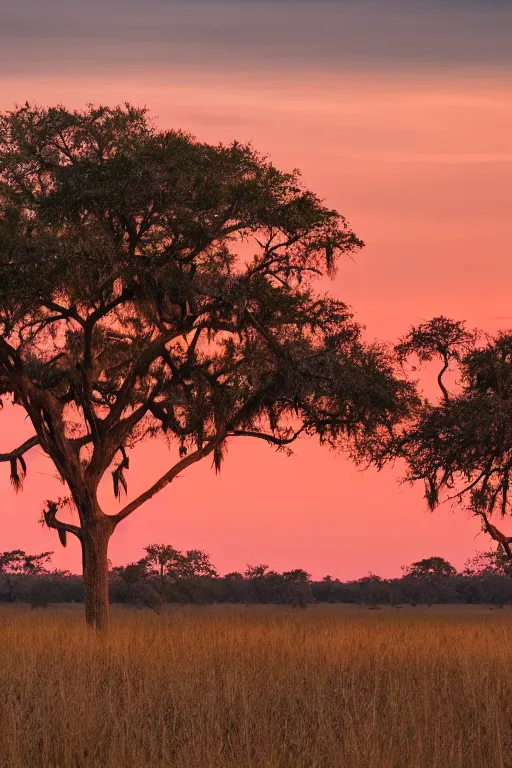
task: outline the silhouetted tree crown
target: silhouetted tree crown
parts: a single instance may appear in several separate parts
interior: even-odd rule
[[[448,561],[441,557],[437,556],[433,556],[413,563],[403,568],[404,575],[416,578],[425,578],[435,580],[456,576],[456,570]]]
[[[28,555],[22,550],[13,550],[11,551],[0,552],[0,573],[5,574],[19,574],[32,575],[40,573],[45,570],[46,563],[50,563],[53,552],[46,552],[36,555]]]
[[[507,537],[489,521],[495,511],[503,517],[510,514],[510,487],[512,464],[512,332],[501,332],[491,337],[468,333],[463,323],[437,318],[413,330],[398,347],[400,355],[415,353],[422,359],[431,359],[436,353],[443,363],[440,378],[444,372],[447,360],[453,365],[457,378],[457,392],[450,394],[439,377],[442,395],[439,403],[425,400],[400,440],[395,441],[398,455],[404,455],[408,464],[407,480],[424,481],[428,505],[433,509],[446,497],[462,503],[481,519],[483,529],[497,542],[500,549],[508,558],[512,558],[512,537]]]
[[[154,545],[145,546],[146,556],[144,560],[148,567],[158,574],[162,580],[165,576],[172,579],[192,579],[218,576],[207,552],[199,549],[193,549],[183,552],[175,549],[169,545]]]
[[[170,545],[149,545],[144,551],[156,551],[160,559],[166,560],[166,553],[171,555],[171,568],[160,571],[149,556],[123,566],[117,566],[109,570],[109,594],[113,602],[149,608],[159,613],[164,603],[245,603],[270,603],[304,608],[315,602],[356,603],[373,608],[384,605],[449,603],[490,603],[501,606],[512,603],[511,562],[501,550],[480,553],[469,560],[459,575],[449,562],[439,557],[429,557],[402,568],[402,578],[385,579],[371,572],[364,577],[346,582],[326,576],[320,581],[312,581],[310,574],[300,568],[280,573],[265,566],[249,567],[247,576],[236,572],[218,575],[208,554],[201,550],[180,551]],[[0,553],[0,602],[29,602],[33,608],[61,602],[84,602],[84,583],[82,578],[67,572],[49,568],[52,553],[29,555],[19,549]],[[193,552],[200,552],[209,566],[207,570],[175,569],[173,564]]]
[[[255,437],[281,449],[303,434],[316,434],[322,442],[347,450],[355,459],[374,457],[375,447],[407,411],[413,388],[395,375],[392,357],[378,344],[366,344],[345,303],[313,291],[315,278],[334,274],[338,257],[363,246],[343,218],[302,185],[298,172],[282,173],[247,144],[209,146],[180,131],[156,130],[144,109],[132,107],[89,107],[83,111],[25,106],[0,115],[0,392],[25,410],[34,426],[34,437],[1,458],[10,461],[12,483],[19,488],[26,470],[24,454],[37,443],[49,455],[66,483],[80,523],[74,526],[57,516],[65,501],[48,503],[44,518],[65,542],[67,532],[76,535],[83,544],[86,590],[98,591],[97,574],[101,570],[101,592],[106,595],[106,546],[115,526],[188,466],[210,454],[218,470],[228,442],[235,437]],[[110,471],[116,497],[126,490],[131,448],[145,438],[164,434],[180,453],[166,474],[114,515],[105,515],[98,505],[97,488],[104,474]]]

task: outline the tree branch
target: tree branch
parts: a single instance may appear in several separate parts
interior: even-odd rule
[[[304,424],[299,430],[294,433],[290,438],[279,438],[274,435],[255,431],[237,430],[228,433],[227,437],[233,436],[237,437],[239,436],[257,438],[263,439],[267,442],[280,446],[287,445],[295,441],[306,428]]]
[[[512,537],[507,537],[493,525],[489,521],[487,515],[481,511],[476,511],[476,514],[482,518],[483,522],[483,530],[490,535],[492,539],[498,542],[498,545],[502,547],[508,558],[512,559],[512,552],[510,545],[512,542]]]
[[[81,542],[82,538],[82,532],[81,527],[58,520],[56,516],[59,506],[56,502],[48,501],[47,504],[49,509],[43,510],[44,521],[48,528],[57,530],[61,544],[65,547],[67,542],[66,537],[66,533],[73,533]]]
[[[147,490],[126,506],[118,513],[111,517],[115,527],[118,524],[167,485],[172,482],[177,475],[189,466],[197,462],[214,451],[215,447],[222,442],[226,435],[222,435],[211,440],[208,444],[185,457],[178,462],[154,484]]]
[[[120,447],[134,428],[151,409],[155,393],[148,397],[147,401],[140,406],[131,414],[114,425],[106,431],[106,437],[102,444],[100,451],[95,450],[86,470],[86,476],[89,478],[97,477],[98,482],[104,472],[110,465]]]
[[[39,439],[37,435],[35,435],[27,440],[20,446],[9,453],[0,454],[0,462],[7,462],[20,457],[26,453],[29,450],[39,444]]]
[[[87,318],[84,324],[93,326],[101,319],[111,312],[114,309],[126,301],[128,301],[134,297],[134,293],[132,289],[124,288],[118,297],[114,299],[109,303],[94,310]]]
[[[448,356],[445,352],[443,355],[444,364],[443,367],[439,373],[437,377],[438,384],[440,388],[444,398],[445,402],[448,402],[450,398],[448,391],[445,386],[442,378],[449,366],[449,360]]]
[[[280,359],[288,357],[286,354],[272,336],[259,322],[250,311],[246,309],[245,314],[253,326],[257,331],[267,342],[272,352]]]
[[[5,338],[0,337],[0,361],[9,374],[13,369],[18,373],[20,373],[22,369],[21,359],[17,350],[5,340]]]
[[[132,291],[124,290],[118,297],[108,304],[97,309],[89,315],[83,325],[84,331],[84,341],[83,366],[78,365],[82,381],[82,390],[83,400],[82,405],[85,417],[91,428],[92,439],[95,446],[101,442],[102,436],[101,431],[102,423],[95,413],[93,404],[91,374],[92,364],[92,343],[93,333],[96,323],[118,306],[133,295]]]
[[[167,333],[163,333],[153,342],[147,347],[139,358],[130,372],[126,377],[117,395],[116,401],[110,412],[103,422],[104,430],[106,434],[116,423],[129,401],[130,393],[138,378],[146,375],[151,365],[157,358],[162,356],[162,346],[171,341],[178,336],[182,335],[182,331],[172,330]]]
[[[178,462],[152,486],[124,508],[112,518],[115,526],[127,517],[134,511],[170,483],[180,472],[209,455],[229,436],[255,436],[280,445],[286,444],[286,439],[282,441],[272,435],[266,435],[257,432],[253,433],[240,430],[233,430],[233,424],[243,418],[244,412],[250,403],[246,403],[232,419],[230,424],[224,425],[223,430],[209,440],[205,446],[186,456]],[[291,438],[287,442],[291,442],[298,437],[301,432],[307,428],[305,424],[301,429]]]
[[[7,462],[14,458],[18,458],[32,448],[40,444],[38,436],[34,435],[23,443],[23,444],[9,453],[0,454],[0,462]],[[69,442],[73,445],[79,448],[91,441],[91,435],[83,435],[85,436],[74,438],[68,438]]]
[[[86,321],[80,316],[75,306],[67,307],[62,306],[55,302],[51,301],[44,301],[43,306],[50,310],[60,313],[64,319],[70,318],[73,319],[83,327]]]
[[[77,364],[77,368],[80,374],[82,389],[81,395],[83,399],[81,403],[85,419],[89,425],[91,432],[91,437],[94,445],[97,446],[101,441],[101,435],[100,431],[101,425],[101,419],[98,418],[94,410],[92,391],[92,387],[90,379],[90,364],[86,363],[84,366]]]
[[[452,495],[447,497],[446,501],[450,501],[458,498],[462,498],[467,492],[473,489],[483,478],[487,477],[487,478],[496,473],[496,470],[488,469],[484,469],[475,479],[463,488],[463,489]],[[439,488],[441,488],[445,481],[444,480],[439,484]],[[425,479],[419,477],[416,479]]]

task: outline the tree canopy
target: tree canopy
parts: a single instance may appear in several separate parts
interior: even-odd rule
[[[315,290],[314,280],[334,273],[339,256],[358,250],[363,244],[344,219],[303,186],[297,171],[284,174],[247,144],[208,145],[181,131],[155,129],[143,107],[89,107],[83,111],[26,106],[0,115],[0,394],[23,408],[34,426],[34,436],[0,459],[10,460],[13,485],[20,488],[26,469],[24,454],[37,444],[50,456],[69,489],[80,523],[70,524],[57,516],[62,503],[49,501],[44,518],[65,543],[68,532],[78,536],[84,549],[84,567],[97,574],[96,559],[106,562],[106,542],[116,526],[188,466],[210,454],[218,471],[228,440],[255,437],[282,449],[303,434],[316,434],[320,441],[348,451],[354,459],[375,458],[375,447],[408,411],[414,388],[396,374],[392,355],[379,344],[364,343],[361,328],[343,302]],[[103,514],[96,494],[102,477],[110,471],[116,497],[126,490],[131,448],[142,439],[164,434],[180,453],[168,472],[114,515]]]
[[[146,555],[143,559],[147,567],[159,575],[162,580],[166,576],[172,579],[190,579],[216,576],[217,574],[208,554],[204,551],[199,549],[192,549],[184,552],[176,549],[170,545],[159,545],[153,544],[145,547]]]
[[[421,359],[432,359],[436,353],[443,363],[442,376],[450,363],[457,377],[456,392],[450,395],[440,379],[442,398],[437,402],[424,401],[405,434],[395,445],[408,462],[407,480],[424,481],[428,505],[433,508],[447,498],[463,503],[481,519],[483,528],[498,544],[508,557],[512,557],[510,546],[512,538],[506,536],[489,521],[495,511],[503,517],[511,513],[510,487],[512,463],[512,332],[501,332],[493,336],[469,333],[463,323],[435,317],[418,329],[413,329],[397,348],[402,355],[414,353]]]
[[[409,577],[436,580],[455,576],[457,572],[455,568],[444,558],[437,556],[423,559],[403,568],[404,574]]]
[[[13,550],[11,551],[0,552],[0,573],[15,574],[21,573],[26,574],[36,574],[44,570],[45,566],[51,559],[53,552],[46,552],[36,555],[28,555],[22,550]]]

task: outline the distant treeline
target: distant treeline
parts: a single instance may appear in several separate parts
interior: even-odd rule
[[[211,563],[209,555],[201,550],[179,551],[168,545],[152,545],[145,548],[146,556],[137,562],[110,569],[110,601],[159,610],[164,603],[205,603],[280,604],[304,607],[318,602],[364,604],[371,606],[408,604],[465,603],[471,604],[486,603],[501,606],[512,603],[512,582],[510,566],[499,551],[482,553],[466,563],[464,570],[460,573],[447,561],[440,557],[431,557],[402,568],[403,574],[400,578],[384,579],[372,573],[362,578],[345,582],[327,575],[320,581],[313,581],[305,570],[299,569],[279,573],[264,565],[248,566],[244,573],[234,572],[220,576]],[[54,603],[84,602],[83,577],[62,570],[51,569],[51,551],[31,556],[21,550],[0,553],[0,602],[28,602],[34,607],[44,607]]]

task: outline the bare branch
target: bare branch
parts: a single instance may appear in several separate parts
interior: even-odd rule
[[[44,301],[43,306],[50,310],[57,312],[61,315],[63,319],[72,319],[84,327],[85,321],[79,314],[75,306],[65,307],[55,302],[51,301]]]
[[[483,521],[483,530],[490,535],[492,539],[499,543],[497,544],[502,547],[508,558],[512,559],[512,552],[510,545],[512,542],[512,537],[507,537],[493,525],[489,521],[487,515],[482,511],[478,511],[474,512],[481,517]]]
[[[443,367],[439,373],[437,377],[437,381],[443,395],[445,401],[448,402],[450,398],[448,391],[445,386],[443,380],[443,376],[447,370],[449,366],[449,359],[446,353],[443,356],[444,363]]]
[[[86,321],[86,325],[94,326],[97,322],[108,314],[114,309],[126,301],[128,301],[133,298],[134,294],[131,289],[124,289],[119,296],[114,299],[109,303],[103,306],[101,306],[89,315]]]
[[[9,372],[14,370],[19,373],[22,369],[21,359],[17,350],[2,337],[0,337],[0,364]]]
[[[134,511],[173,481],[178,474],[189,466],[199,461],[214,451],[215,448],[221,443],[225,436],[221,435],[210,441],[202,448],[195,451],[182,459],[178,462],[154,484],[148,489],[125,507],[118,513],[111,518],[115,526],[130,515]]]
[[[105,432],[108,432],[116,423],[121,416],[129,401],[130,394],[138,378],[144,376],[153,362],[162,355],[162,349],[165,344],[182,335],[181,331],[173,330],[162,334],[154,341],[147,346],[126,378],[118,394],[115,405],[111,409],[109,414],[103,422]]]
[[[449,501],[456,499],[460,499],[467,494],[467,492],[473,489],[482,479],[490,476],[496,472],[491,469],[484,469],[474,480],[467,485],[461,490],[454,494],[450,496],[448,496],[446,500]],[[446,477],[446,471],[445,476],[443,480],[440,484],[441,487],[444,483],[445,485]],[[422,479],[418,477],[417,479]]]
[[[61,544],[65,547],[67,542],[66,537],[66,533],[73,533],[81,542],[82,538],[82,532],[81,527],[58,520],[56,516],[59,506],[56,502],[51,501],[47,501],[48,508],[43,512],[44,521],[48,528],[57,530]]]
[[[226,436],[261,438],[267,442],[280,446],[288,445],[293,442],[305,431],[306,427],[304,424],[300,429],[295,432],[290,438],[279,438],[274,435],[256,431],[238,430],[234,430]]]
[[[100,307],[90,314],[84,324],[84,341],[83,366],[78,366],[82,381],[82,390],[83,400],[82,405],[85,417],[90,426],[94,445],[98,445],[101,441],[102,435],[102,421],[97,416],[94,410],[92,390],[91,372],[92,364],[92,341],[94,328],[97,322],[121,304],[132,296],[132,292],[124,290],[118,297],[105,306]]]
[[[23,443],[21,446],[8,453],[0,454],[0,462],[7,462],[20,457],[30,450],[32,448],[40,444],[38,436],[34,435]],[[69,442],[76,447],[79,448],[91,441],[91,435],[85,435],[77,438],[68,438]]]
[[[32,448],[39,444],[39,438],[35,435],[27,440],[20,446],[9,453],[0,454],[0,462],[7,462],[18,458],[22,456]]]

